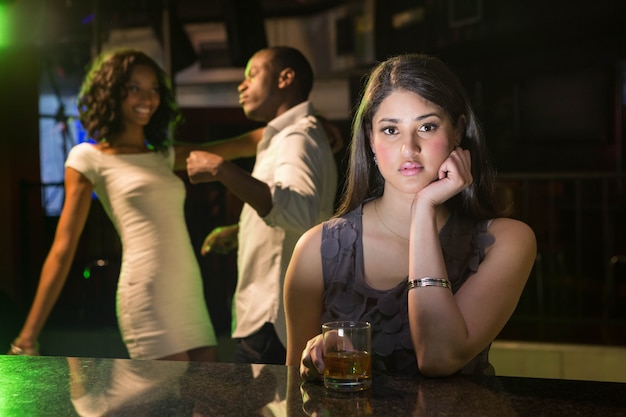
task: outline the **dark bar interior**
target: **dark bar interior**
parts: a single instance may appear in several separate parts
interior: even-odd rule
[[[440,57],[459,75],[478,113],[497,172],[499,202],[512,208],[513,217],[530,224],[537,237],[537,259],[515,312],[493,344],[490,355],[499,379],[448,381],[452,395],[462,399],[464,390],[475,391],[485,415],[619,415],[626,394],[626,161],[626,2],[613,0],[540,1],[536,0],[214,0],[124,1],[0,0],[0,126],[4,127],[0,156],[0,349],[7,349],[20,329],[35,294],[43,262],[52,242],[63,200],[63,162],[71,147],[85,138],[73,105],[89,61],[103,49],[116,46],[136,46],[155,56],[171,76],[185,121],[178,133],[182,140],[199,143],[233,137],[262,125],[245,117],[237,101],[237,89],[248,57],[266,45],[287,44],[301,49],[312,63],[316,76],[312,99],[325,117],[340,127],[346,146],[350,139],[351,122],[365,73],[377,62],[397,53],[422,52]],[[41,358],[23,358],[24,365],[0,356],[0,397],[11,391],[4,375],[16,375],[20,367],[41,367],[47,381],[66,373],[66,363],[57,357],[78,358],[101,358],[107,362],[83,366],[96,374],[108,372],[129,357],[116,327],[115,297],[121,258],[120,240],[101,205],[94,200],[66,283],[40,337],[42,355],[56,358],[44,364]],[[253,415],[211,411],[221,408],[193,384],[222,384],[231,388],[223,401],[236,401],[235,386],[230,380],[232,300],[237,280],[237,255],[198,254],[206,301],[219,340],[220,366],[215,375],[199,365],[179,381],[175,368],[146,370],[183,384],[185,396],[170,413],[144,415],[190,415],[193,402],[208,415]],[[192,185],[184,172],[179,174],[186,187],[185,217],[194,248],[198,248],[214,227],[237,222],[243,203],[219,183]],[[374,398],[359,398],[357,411],[324,396],[319,386],[311,386],[310,403],[331,415],[383,415],[397,394],[409,414],[443,398],[436,381],[402,383],[395,380],[374,391]],[[281,395],[289,395],[287,368],[271,368],[267,375]],[[258,389],[254,367],[231,369],[248,389]],[[347,156],[345,145],[335,156],[342,190]],[[298,415],[308,404],[289,402],[283,415]],[[591,384],[576,414],[574,393],[583,394],[587,389],[571,379]],[[238,166],[251,171],[255,158],[238,159]],[[473,415],[462,401],[451,415]],[[44,392],[38,402],[70,393]],[[80,415],[57,408],[51,415]],[[550,388],[543,378],[561,380]]]

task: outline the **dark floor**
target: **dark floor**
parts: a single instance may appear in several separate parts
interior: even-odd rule
[[[105,318],[91,314],[85,314],[78,311],[60,311],[56,308],[44,329],[39,339],[41,355],[50,356],[65,356],[88,357],[117,358],[128,358],[128,354],[122,340],[114,318],[108,312]],[[8,351],[11,342],[18,332],[24,320],[26,312],[14,305],[7,296],[0,293],[0,354]],[[218,337],[219,360],[227,362],[232,358],[234,343],[228,334],[222,332]]]

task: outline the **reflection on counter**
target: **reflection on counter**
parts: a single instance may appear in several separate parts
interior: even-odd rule
[[[23,357],[2,355],[0,359],[0,417],[85,417],[89,416],[198,417],[239,417],[258,416],[271,417],[422,416],[496,416],[500,417],[547,416],[623,417],[626,406],[626,384],[617,383],[528,378],[471,376],[436,379],[375,375],[371,389],[360,393],[336,393],[325,390],[322,383],[302,382],[296,367],[245,364],[153,361],[51,357]]]
[[[185,362],[168,362],[163,366],[167,367],[167,372],[154,367],[147,361],[136,361],[122,360],[106,361],[95,359],[73,358],[67,358],[69,373],[70,398],[75,410],[80,417],[115,415],[153,415],[158,409],[164,415],[177,415],[183,406],[181,394],[181,378],[186,373],[189,364]]]

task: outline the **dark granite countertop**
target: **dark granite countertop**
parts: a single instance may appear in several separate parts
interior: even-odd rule
[[[457,377],[437,379],[378,376],[374,378],[372,389],[364,393],[339,395],[328,392],[318,383],[301,383],[296,368],[271,365],[248,365],[224,363],[190,363],[159,361],[136,361],[124,359],[107,359],[0,356],[0,417],[75,416],[231,416],[235,417],[250,416],[395,416],[456,416],[533,416],[568,416],[601,417],[626,416],[626,384],[617,383],[506,377]]]

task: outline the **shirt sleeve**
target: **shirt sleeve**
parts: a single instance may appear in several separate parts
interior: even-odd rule
[[[72,168],[80,173],[88,179],[92,184],[96,183],[97,174],[95,166],[95,161],[94,159],[96,154],[95,149],[89,147],[95,146],[88,143],[82,143],[73,147],[70,151],[66,160],[65,165],[66,168]]]
[[[324,164],[319,144],[309,135],[305,132],[294,131],[281,138],[275,150],[276,154],[275,169],[272,182],[268,184],[272,194],[273,206],[270,212],[265,216],[264,221],[270,226],[278,226],[298,233],[302,233],[317,224],[321,202],[320,194],[323,183],[323,174]]]

